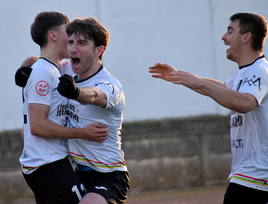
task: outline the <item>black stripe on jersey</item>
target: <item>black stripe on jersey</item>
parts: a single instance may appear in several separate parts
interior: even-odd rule
[[[47,59],[43,57],[38,58],[41,59],[42,59],[52,64],[58,69],[60,68],[55,64]]]
[[[99,73],[103,68],[103,67],[102,63],[100,67],[97,71],[97,72],[87,78],[86,78],[82,80],[79,79],[77,75],[74,77],[76,83],[79,83],[87,80],[93,77]]]
[[[27,124],[27,115],[25,114],[24,113],[23,118],[24,124]]]
[[[239,90],[242,84],[243,80],[240,80],[240,81],[236,90],[237,92]]]
[[[108,85],[106,86],[111,86],[112,88],[112,95],[114,92],[114,87],[112,83],[104,82],[100,82],[96,84],[95,83],[95,87],[96,87],[101,84]]]
[[[244,68],[253,64],[258,60],[265,57],[264,55],[263,55],[259,57],[251,63],[246,65],[240,66],[239,69],[240,69]]]

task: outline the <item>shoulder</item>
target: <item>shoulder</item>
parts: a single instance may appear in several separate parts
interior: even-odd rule
[[[101,74],[101,79],[104,81],[106,81],[114,84],[117,85],[121,86],[121,82],[113,75],[104,67]]]
[[[63,59],[61,62],[60,67],[60,71],[61,75],[67,74],[72,76],[76,76],[75,75],[72,70],[71,63],[69,59]]]

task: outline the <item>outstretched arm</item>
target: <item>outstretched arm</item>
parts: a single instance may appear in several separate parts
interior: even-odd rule
[[[201,93],[211,98],[221,105],[231,110],[243,113],[250,111],[255,108],[256,108],[258,104],[254,96],[250,94],[242,93],[227,88],[221,83],[215,80],[201,78],[188,72],[180,71],[176,71],[171,73],[170,74],[170,78],[174,84],[180,84],[185,86],[193,90]]]
[[[157,78],[159,78],[165,80],[169,82],[173,82],[172,75],[170,74],[177,71],[177,69],[176,68],[172,66],[167,64],[157,63],[156,64],[150,67],[149,68],[149,73],[152,73],[152,77]],[[215,84],[220,86],[224,86],[225,85],[221,82],[213,79],[206,78],[202,78]],[[192,88],[192,90],[193,90],[200,94],[205,95],[207,94],[198,88]]]
[[[150,67],[149,68],[149,73],[153,74],[152,75],[152,77],[161,79],[171,82],[170,73],[177,70],[176,69],[176,68],[172,66],[167,64],[157,63],[156,64]]]
[[[162,79],[171,82],[175,84],[179,84],[187,87],[200,94],[210,97],[218,103],[223,106],[231,110],[244,113],[249,111],[255,108],[258,104],[254,96],[250,94],[246,94],[242,93],[226,88],[222,82],[212,79],[199,77],[191,73],[182,71],[176,70],[176,68],[170,65],[158,63],[153,66],[149,68],[149,72],[153,74],[152,77]]]

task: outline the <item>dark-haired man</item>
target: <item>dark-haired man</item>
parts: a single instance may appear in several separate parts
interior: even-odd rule
[[[153,77],[162,79],[177,84],[183,85],[199,93],[207,96],[213,99],[221,105],[231,110],[231,119],[230,123],[231,129],[231,146],[233,158],[231,172],[229,176],[230,181],[224,199],[224,204],[256,203],[261,204],[267,204],[268,200],[268,63],[264,56],[263,50],[264,42],[267,36],[267,22],[263,16],[250,13],[238,13],[230,16],[230,23],[225,34],[221,37],[225,44],[229,46],[226,52],[227,58],[237,63],[239,68],[238,72],[224,83],[211,79],[201,78],[190,73],[178,70],[169,65],[159,63],[151,67],[149,72],[153,74]]]
[[[72,70],[77,75],[74,79],[70,76],[64,74],[60,79],[58,89],[61,94],[69,99],[68,103],[69,119],[67,123],[69,127],[77,128],[81,128],[93,123],[100,123],[105,124],[108,128],[108,134],[103,143],[98,143],[81,139],[72,139],[68,141],[71,157],[77,165],[77,174],[87,189],[87,193],[81,201],[81,204],[85,203],[90,204],[108,204],[125,203],[129,186],[129,177],[123,151],[121,149],[121,129],[123,118],[123,112],[125,105],[125,99],[121,84],[116,78],[109,73],[102,63],[102,56],[109,41],[109,32],[96,18],[79,18],[70,23],[67,27],[68,41],[67,47],[72,66]]]
[[[62,59],[67,57],[67,40],[66,27],[69,22],[68,17],[58,12],[51,11],[39,13],[35,18],[31,28],[31,34],[33,41],[39,45],[41,50],[40,56],[31,67],[32,69],[30,76],[23,90],[23,95],[24,101],[23,105],[24,121],[24,146],[20,161],[22,167],[24,178],[34,193],[37,204],[50,203],[68,203],[73,204],[78,203],[83,195],[85,189],[74,171],[68,159],[68,147],[65,139],[72,138],[82,138],[97,141],[102,140],[106,137],[107,129],[104,125],[95,123],[85,127],[76,129],[64,127],[66,123],[67,110],[67,99],[61,96],[57,90],[60,75],[59,66]]]

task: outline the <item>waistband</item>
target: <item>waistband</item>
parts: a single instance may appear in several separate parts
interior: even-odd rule
[[[93,168],[83,165],[79,164],[76,164],[76,170],[79,172],[84,172],[94,170]]]

